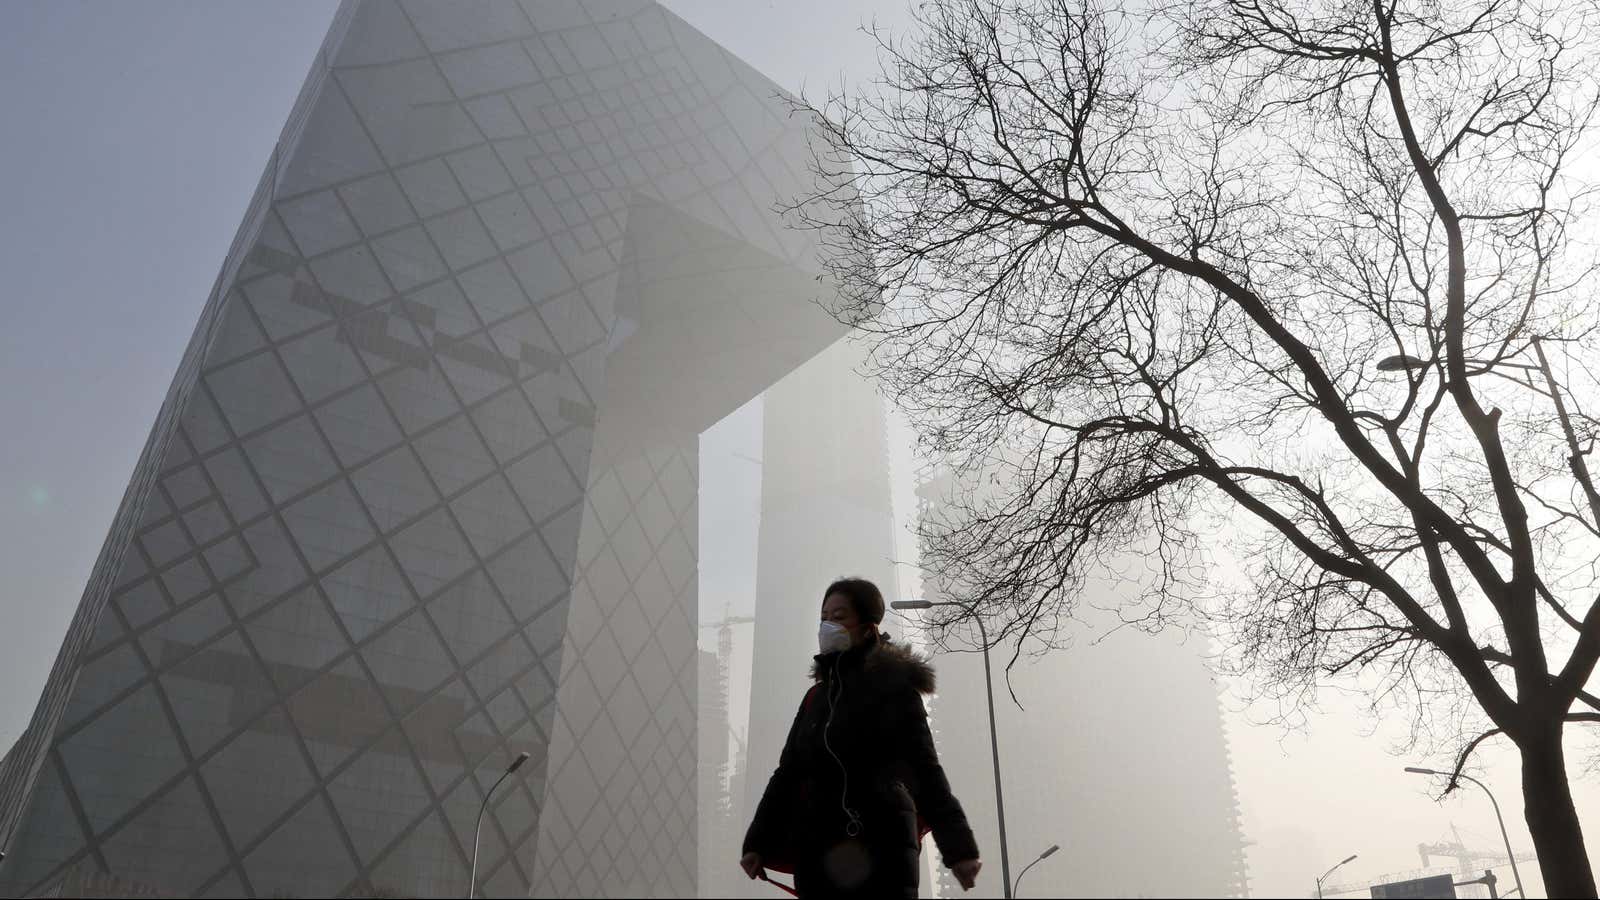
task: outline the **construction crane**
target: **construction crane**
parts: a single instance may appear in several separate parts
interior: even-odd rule
[[[1481,868],[1480,863],[1492,865],[1506,864],[1509,860],[1505,853],[1501,851],[1468,850],[1462,841],[1458,830],[1453,823],[1451,829],[1455,838],[1455,842],[1425,843],[1419,844],[1417,849],[1423,866],[1430,866],[1430,856],[1446,857],[1457,861],[1460,874],[1469,875]],[[1516,853],[1515,861],[1520,862],[1537,860],[1537,856],[1528,852]]]
[[[719,621],[701,623],[701,630],[717,629],[718,633],[717,653],[720,683],[719,690],[725,699],[728,692],[729,667],[731,663],[733,632],[733,625],[754,623],[755,618],[747,616],[735,617],[728,615],[725,606],[725,616]]]
[[[721,665],[725,668],[728,664],[732,646],[732,626],[739,624],[747,624],[752,623],[756,620],[750,616],[734,617],[726,615],[720,621],[701,623],[701,630],[718,629],[718,655]]]
[[[752,623],[756,620],[752,617],[744,616],[746,617],[725,617],[723,620],[701,623],[701,630],[718,629],[738,624],[745,624]]]
[[[1420,870],[1387,875],[1374,881],[1342,884],[1323,888],[1323,894],[1329,897],[1342,894],[1365,893],[1373,886],[1441,874],[1442,866],[1434,865],[1431,860],[1435,857],[1444,857],[1453,861],[1457,868],[1452,874],[1464,882],[1480,876],[1485,868],[1507,864],[1507,855],[1502,851],[1493,852],[1467,849],[1456,827],[1452,822],[1453,842],[1421,843],[1417,846],[1422,865]],[[1537,856],[1529,852],[1518,852],[1515,857],[1517,862],[1536,861]],[[1473,886],[1467,890],[1482,891],[1479,887]],[[1479,894],[1464,894],[1464,896],[1476,896]]]
[[[1453,822],[1451,830],[1455,840],[1451,842],[1425,843],[1419,844],[1417,849],[1423,865],[1428,866],[1431,857],[1444,857],[1456,860],[1458,867],[1457,873],[1467,879],[1484,868],[1507,863],[1511,861],[1503,851],[1468,850]],[[1537,857],[1530,852],[1515,853],[1515,862],[1535,861]]]

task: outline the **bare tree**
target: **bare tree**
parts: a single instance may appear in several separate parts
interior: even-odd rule
[[[1457,775],[1481,740],[1501,735],[1519,749],[1527,820],[1552,896],[1596,895],[1567,778],[1564,741],[1568,723],[1600,721],[1600,701],[1585,690],[1600,656],[1600,501],[1585,466],[1598,429],[1581,407],[1594,393],[1589,181],[1596,85],[1591,7],[1510,0],[1192,0],[1156,8],[1112,9],[1091,0],[928,0],[906,39],[882,38],[883,79],[874,91],[800,105],[826,129],[816,153],[819,189],[794,207],[830,241],[831,275],[847,288],[835,314],[875,334],[874,369],[913,420],[926,451],[1002,477],[950,518],[926,526],[924,563],[1005,641],[1050,643],[1098,563],[1138,547],[1152,570],[1123,616],[1155,626],[1176,610],[1206,615],[1226,642],[1226,657],[1293,701],[1333,677],[1348,677],[1425,725],[1450,711]],[[1243,563],[1239,580],[1219,578],[1212,565],[1221,538]]]

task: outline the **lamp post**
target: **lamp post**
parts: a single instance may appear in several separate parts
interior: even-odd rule
[[[469,887],[468,900],[472,900],[475,896],[475,878],[478,859],[482,820],[486,811],[491,797],[502,782],[524,764],[529,758],[530,754],[524,750],[514,759],[485,795],[478,814],[475,830],[472,863],[469,879]]]
[[[1316,879],[1317,899],[1321,900],[1322,896],[1322,887],[1324,882],[1334,871],[1357,858],[1357,854],[1353,854],[1336,864],[1321,876]]]
[[[1013,895],[1017,894],[1020,890],[1020,881],[1027,871],[1039,862],[1055,853],[1060,849],[1059,845],[1053,844],[1039,855],[1036,859],[1028,864],[1018,875],[1013,890]]]
[[[1470,781],[1482,789],[1489,798],[1493,807],[1502,836],[1508,860],[1510,864],[1519,897],[1526,897],[1514,855],[1509,841],[1509,837],[1497,802],[1490,791],[1484,783],[1470,776],[1458,773],[1455,777]],[[1415,774],[1447,776],[1447,773],[1421,767],[1415,767],[1407,766],[1404,771]]]
[[[989,644],[982,618],[974,614],[980,633],[982,644],[994,773],[1004,895],[1009,900],[1013,897],[1009,868],[998,745],[989,657]],[[971,606],[953,601],[932,602],[927,600],[893,601],[890,606],[897,610],[914,610],[927,609],[939,606],[954,606],[972,612]]]

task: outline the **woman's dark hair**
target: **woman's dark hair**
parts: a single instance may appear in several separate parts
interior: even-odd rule
[[[824,593],[823,600],[836,593],[846,595],[861,622],[876,624],[881,623],[885,613],[885,603],[879,588],[869,580],[857,577],[839,579],[830,584]]]

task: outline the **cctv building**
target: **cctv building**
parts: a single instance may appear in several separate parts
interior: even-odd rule
[[[777,87],[657,5],[643,0],[478,0],[472,4],[345,0],[274,152],[139,461],[31,723],[0,767],[0,894],[15,895],[222,896],[457,895],[466,889],[479,808],[485,808],[476,875],[485,895],[691,896],[696,891],[697,435],[839,338],[844,329],[822,312],[814,236],[784,228],[774,204],[807,188],[808,120],[790,116]],[[532,758],[490,796],[507,763],[524,751]]]

